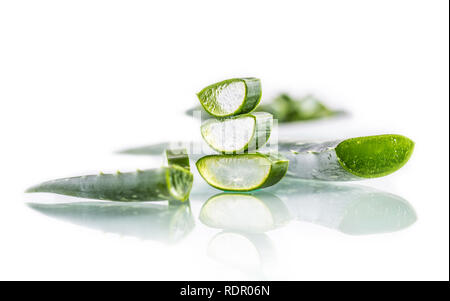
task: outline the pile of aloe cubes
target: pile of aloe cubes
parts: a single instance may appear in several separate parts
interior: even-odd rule
[[[199,159],[196,164],[198,171],[207,182],[212,186],[222,190],[237,191],[248,191],[273,185],[280,181],[286,174],[289,163],[287,159],[278,154],[266,154],[255,152],[266,144],[270,136],[273,124],[273,116],[266,112],[251,113],[259,104],[261,97],[261,83],[259,79],[253,78],[238,78],[223,81],[212,85],[205,88],[197,94],[202,106],[213,118],[206,120],[201,126],[201,134],[206,143],[213,149],[222,154],[205,156]]]
[[[278,143],[277,153],[262,151],[262,148],[269,140],[273,125],[273,115],[260,110],[268,107],[279,116],[289,115],[286,109],[276,111],[273,106],[262,106],[255,112],[261,99],[261,81],[256,78],[235,78],[213,84],[200,91],[197,95],[204,110],[211,117],[201,124],[201,133],[205,142],[219,154],[202,156],[196,163],[197,169],[206,182],[216,188],[226,191],[250,191],[274,185],[286,176],[295,178],[328,181],[352,181],[385,176],[398,170],[409,160],[414,148],[414,142],[403,136],[394,134],[360,137],[321,142],[288,141]],[[91,175],[61,179],[45,182],[30,188],[26,192],[49,192],[87,198],[127,202],[165,200],[181,202],[188,200],[193,182],[193,176],[190,170],[189,155],[185,149],[165,149],[166,160],[163,167],[126,173]],[[282,102],[284,108],[293,101],[284,99],[277,102],[277,109]],[[296,106],[295,115],[302,115],[300,107]]]

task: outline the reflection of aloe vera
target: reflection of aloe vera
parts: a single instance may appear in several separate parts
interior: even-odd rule
[[[276,251],[270,238],[265,234],[254,234],[224,231],[214,236],[210,241],[207,248],[207,252],[208,256],[217,261],[237,269],[243,272],[253,279],[266,279],[276,262]]]
[[[414,223],[417,218],[415,211],[407,201],[398,196],[368,187],[353,185],[334,184],[323,182],[308,181],[289,178],[285,178],[276,186],[266,189],[281,198],[292,214],[297,220],[310,222],[338,230],[345,233],[355,235],[380,233],[397,231],[407,227]]]
[[[178,166],[172,166],[127,173],[108,174],[92,175],[68,178],[54,180],[42,183],[36,186],[29,188],[26,192],[47,192],[86,198],[117,201],[149,201],[164,200],[187,201],[192,186],[193,178],[192,174],[187,170]]]
[[[366,178],[372,178],[384,176],[394,172],[402,167],[409,159],[414,148],[414,142],[406,137],[399,135],[381,135],[373,136],[361,137],[322,143],[280,143],[279,148],[279,152],[285,156],[289,161],[289,166],[288,175],[299,178],[308,179],[314,179],[332,181],[343,181],[360,180]]]
[[[290,215],[284,203],[278,198],[270,193],[260,192],[254,193],[224,193],[218,194],[210,198],[203,206],[200,212],[199,220],[206,225],[215,228],[245,232],[255,233],[268,231],[284,225],[289,221]]]
[[[80,202],[78,203],[50,204],[28,203],[29,207],[48,216],[53,217],[79,225],[107,232],[136,237],[144,239],[149,239],[166,242],[174,242],[178,241],[184,237],[191,231],[194,226],[194,222],[188,202],[177,206],[158,204],[130,203],[92,202]]]

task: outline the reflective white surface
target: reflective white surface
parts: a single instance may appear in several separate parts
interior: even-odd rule
[[[22,5],[18,2],[0,2],[0,84],[2,144],[1,148],[0,257],[0,279],[85,279],[206,280],[260,279],[325,280],[449,280],[448,129],[448,3],[444,1],[322,1],[317,2],[287,1],[248,1],[225,6],[207,1],[172,1],[155,4],[144,2],[79,1],[71,4],[54,1],[30,1]],[[319,122],[292,124],[279,130],[279,136],[301,139],[337,139],[354,136],[387,133],[403,134],[416,142],[415,151],[406,166],[388,177],[350,184],[345,193],[301,183],[302,190],[290,194],[276,186],[265,191],[281,200],[281,215],[271,216],[271,211],[262,211],[251,224],[269,230],[246,233],[240,229],[247,220],[226,214],[216,223],[230,229],[212,228],[198,220],[203,204],[219,191],[211,189],[197,176],[190,204],[191,215],[169,208],[166,202],[152,204],[144,210],[95,207],[91,210],[84,207],[44,214],[26,205],[28,201],[49,204],[91,201],[47,194],[23,194],[25,188],[45,180],[75,175],[160,166],[161,158],[113,154],[119,149],[170,140],[200,140],[199,122],[183,115],[183,111],[197,103],[195,93],[212,82],[235,76],[256,76],[262,79],[264,101],[282,90],[300,96],[311,92],[332,107],[350,111],[353,117]],[[264,209],[255,197],[247,207]]]

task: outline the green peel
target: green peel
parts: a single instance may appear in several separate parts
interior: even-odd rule
[[[414,142],[406,137],[399,135],[380,135],[378,136],[373,136],[353,138],[342,141],[336,148],[336,154],[340,163],[344,169],[353,174],[365,178],[372,178],[385,176],[394,172],[403,167],[410,158],[414,148]]]
[[[213,196],[205,202],[201,209],[199,218],[201,222],[210,227],[234,231],[241,231],[255,233],[262,233],[285,225],[290,219],[290,215],[288,210],[282,201],[277,197],[269,193],[259,191],[255,193],[221,193]]]
[[[266,144],[270,136],[273,124],[272,114],[260,112],[240,115],[226,119],[210,119],[204,122],[201,127],[201,134],[206,143],[213,149],[222,153],[233,153],[233,154],[251,151],[255,151]]]
[[[282,179],[288,170],[289,162],[283,156],[276,154],[266,154],[256,153],[254,154],[226,155],[211,155],[200,158],[196,164],[198,170],[200,174],[205,180],[209,184],[215,188],[227,191],[249,191],[274,185]]]
[[[59,179],[45,182],[30,188],[25,192],[46,192],[85,198],[126,202],[166,200],[183,202],[187,200],[192,187],[193,177],[190,171],[178,166],[174,165],[172,166],[126,173],[108,174],[91,175]]]
[[[194,220],[190,208],[189,201],[175,206],[168,204],[142,203],[129,203],[90,201],[88,202],[79,202],[52,204],[32,203],[26,204],[31,208],[45,215],[77,225],[86,227],[108,233],[113,233],[121,235],[170,243],[175,243],[179,241],[190,233],[194,226]]]
[[[226,117],[248,113],[255,109],[259,103],[261,98],[261,84],[259,79],[255,78],[237,78],[233,79],[225,80],[211,85],[201,90],[197,95],[203,108],[211,115],[215,117]]]

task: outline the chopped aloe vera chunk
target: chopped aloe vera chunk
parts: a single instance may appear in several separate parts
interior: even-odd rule
[[[200,221],[210,227],[228,230],[241,231],[256,233],[260,233],[268,231],[284,225],[289,221],[290,217],[289,211],[281,200],[272,194],[263,192],[255,193],[222,193],[211,197],[203,206],[200,212]]]
[[[204,122],[201,127],[201,134],[208,145],[216,151],[224,153],[240,153],[249,151],[255,151],[267,143],[272,129],[273,119],[271,114],[260,112],[240,115],[226,119],[210,119]]]
[[[259,79],[255,78],[236,78],[219,82],[209,86],[200,91],[197,95],[203,108],[211,115],[217,117],[227,117],[251,112],[259,104],[261,97],[261,84]]]
[[[414,148],[414,142],[408,138],[400,135],[382,135],[362,137],[319,143],[281,143],[279,146],[279,152],[283,154],[290,162],[290,166],[287,174],[294,177],[306,179],[313,179],[331,181],[348,181],[379,177],[385,176],[394,172],[401,168],[409,160]]]
[[[133,201],[154,201],[158,200],[181,201],[187,201],[192,186],[193,176],[190,171],[178,166],[172,166],[126,173],[91,175],[59,179],[45,182],[30,188],[25,192],[46,192],[79,197],[85,198],[126,202]]]
[[[256,154],[224,155],[211,155],[200,158],[196,164],[198,171],[208,184],[216,188],[227,191],[248,191],[273,185],[282,179],[286,173],[289,163],[282,155],[254,153]]]
[[[57,204],[37,203],[27,203],[28,206],[37,211],[50,217],[52,217],[78,225],[110,233],[114,233],[122,235],[171,243],[177,242],[187,235],[193,228],[194,222],[188,202],[174,206],[162,204],[136,203],[102,202],[92,202],[58,203]]]
[[[311,95],[308,95],[299,99],[294,99],[286,94],[281,94],[270,102],[266,104],[261,104],[256,111],[266,111],[272,114],[280,122],[289,122],[302,121],[322,118],[332,116],[338,113],[329,109],[315,97]]]
[[[178,149],[166,149],[164,153],[166,160],[166,161],[169,166],[172,165],[177,165],[182,167],[188,170],[190,170],[190,166],[189,157],[185,148],[182,148]]]

